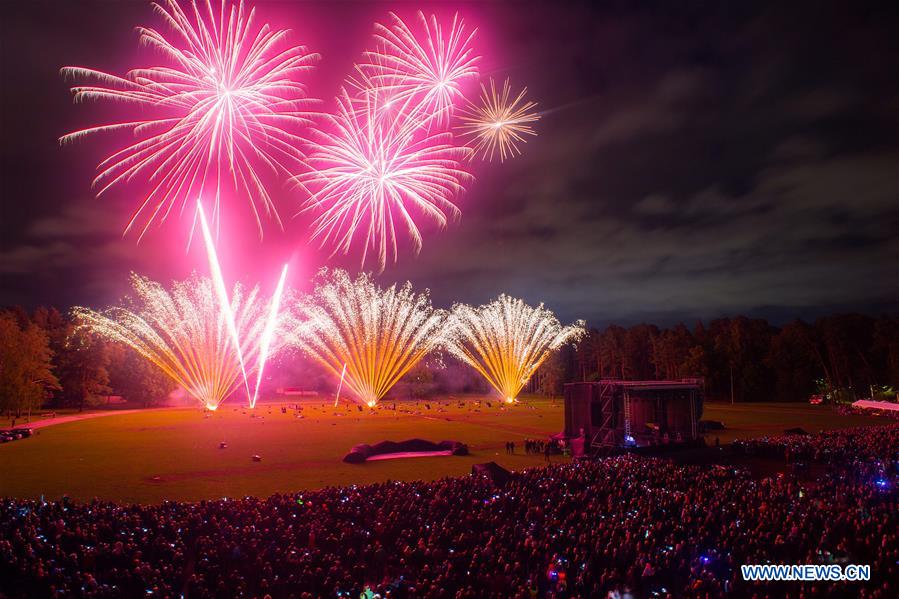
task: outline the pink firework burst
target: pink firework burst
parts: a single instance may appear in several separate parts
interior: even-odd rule
[[[379,269],[383,270],[389,253],[395,261],[397,254],[397,226],[405,227],[417,253],[422,243],[420,231],[415,219],[416,212],[444,227],[449,218],[460,215],[454,199],[470,176],[461,162],[469,150],[452,144],[452,134],[448,132],[430,132],[419,126],[409,126],[410,116],[402,111],[383,111],[378,88],[353,97],[344,89],[338,98],[336,114],[327,117],[327,127],[320,127],[309,160],[310,170],[294,177],[296,181],[311,193],[305,209],[316,208],[323,210],[314,223],[313,238],[322,238],[322,245],[330,241],[334,246],[334,252],[349,253],[353,240],[359,238],[363,243],[362,265],[371,251],[377,254]]]
[[[391,12],[392,25],[388,26],[377,23],[375,35],[377,50],[365,53],[364,59],[359,68],[366,78],[394,103],[398,103],[407,114],[414,113],[428,127],[433,119],[438,126],[447,123],[456,102],[463,98],[461,86],[465,80],[478,77],[477,64],[479,57],[472,48],[472,41],[478,29],[467,31],[463,20],[456,14],[447,28],[433,15],[426,17],[420,10],[417,15],[419,27],[418,34],[397,15]]]
[[[261,212],[282,224],[258,168],[287,173],[302,157],[297,128],[310,122],[309,101],[299,77],[312,66],[319,56],[286,42],[287,31],[255,24],[255,10],[246,10],[243,1],[222,0],[216,11],[209,0],[193,0],[186,10],[173,0],[164,0],[153,6],[171,30],[169,36],[154,29],[138,28],[141,42],[159,51],[167,64],[135,69],[121,77],[82,67],[63,67],[63,76],[94,81],[92,85],[80,85],[72,88],[76,100],[111,100],[135,105],[152,117],[91,127],[62,136],[63,144],[88,135],[123,130],[130,131],[138,140],[112,154],[100,163],[95,183],[100,195],[112,187],[136,179],[148,182],[150,189],[128,222],[126,234],[142,219],[141,237],[154,221],[163,222],[175,207],[180,211],[201,196],[215,196],[213,214],[218,215],[223,185],[247,197],[262,236]]]

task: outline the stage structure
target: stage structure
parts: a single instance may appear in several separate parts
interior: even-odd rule
[[[577,455],[586,453],[607,454],[626,448],[636,448],[694,441],[699,437],[698,424],[703,412],[703,379],[684,379],[667,381],[640,381],[606,380],[565,384],[565,423],[564,436],[570,439],[573,453]]]

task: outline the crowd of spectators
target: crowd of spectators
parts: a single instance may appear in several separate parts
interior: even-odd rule
[[[548,452],[554,454],[561,453],[561,448],[557,440],[553,439],[525,439],[524,443],[524,449],[526,454],[531,454],[544,455]]]
[[[737,441],[733,444],[735,450],[744,453],[783,458],[789,462],[798,461],[807,461],[837,464],[880,462],[891,462],[896,459],[899,448],[899,424],[877,427],[858,427],[822,432],[816,435],[802,434],[788,434]]]
[[[495,598],[647,596],[717,597],[721,596],[896,597],[899,577],[899,521],[895,475],[878,471],[876,463],[864,474],[833,468],[814,482],[783,475],[759,479],[740,467],[681,465],[670,460],[628,456],[552,465],[514,473],[502,489],[485,479],[472,476],[428,482],[390,482],[274,496],[146,506],[94,502],[4,500],[0,506],[0,595],[8,597],[314,597],[358,597]],[[747,583],[741,579],[740,564],[792,564],[852,563],[871,565],[870,582]],[[896,427],[803,437],[803,443],[833,452],[849,452],[843,440],[852,437],[865,457],[874,458],[896,452]]]

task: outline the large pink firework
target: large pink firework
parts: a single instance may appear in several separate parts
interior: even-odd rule
[[[462,85],[467,79],[476,79],[478,74],[477,63],[479,59],[471,43],[478,29],[467,31],[464,21],[456,14],[447,28],[433,15],[427,17],[420,10],[417,15],[418,33],[394,13],[390,13],[392,25],[376,24],[376,50],[366,52],[358,70],[392,103],[400,105],[406,114],[413,115],[429,128],[435,122],[438,126],[448,123],[455,104],[463,98]]]
[[[354,239],[360,238],[363,246],[362,261],[363,266],[370,251],[376,253],[379,267],[383,271],[389,253],[395,261],[397,253],[397,226],[407,230],[416,252],[422,247],[421,234],[415,218],[418,213],[442,226],[460,213],[453,200],[470,176],[461,163],[469,149],[453,145],[451,132],[432,132],[417,126],[409,126],[410,115],[401,110],[385,111],[380,90],[372,88],[363,94],[352,95],[345,89],[337,100],[337,109],[316,132],[316,139],[308,161],[311,168],[294,179],[311,193],[305,206],[322,210],[314,223],[313,238],[320,237],[323,245],[330,241],[336,252],[349,253]]]
[[[166,65],[134,69],[121,77],[82,67],[64,67],[63,75],[95,82],[71,88],[76,100],[112,100],[136,105],[140,116],[137,120],[94,126],[61,137],[63,143],[88,135],[122,130],[131,131],[137,140],[109,156],[99,164],[95,182],[100,194],[114,186],[134,180],[144,180],[150,188],[128,222],[126,233],[142,219],[141,237],[154,221],[162,222],[176,207],[179,212],[202,196],[214,196],[213,215],[218,215],[223,186],[247,197],[262,236],[261,212],[281,223],[259,167],[287,173],[302,157],[297,129],[310,121],[309,100],[299,79],[314,63],[319,56],[286,41],[287,31],[255,24],[255,10],[246,10],[243,1],[224,0],[214,8],[209,0],[195,0],[185,9],[173,0],[164,0],[153,6],[171,31],[169,36],[152,28],[138,28],[141,42],[161,52]]]

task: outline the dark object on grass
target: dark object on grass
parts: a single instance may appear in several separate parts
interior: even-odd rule
[[[710,420],[702,420],[698,423],[701,431],[721,430],[725,430],[726,428],[724,423],[720,421]]]
[[[792,428],[783,430],[785,435],[809,435],[810,433],[799,427]]]
[[[457,441],[443,441],[436,443],[421,439],[411,439],[402,442],[384,441],[372,445],[366,444],[355,445],[351,450],[342,460],[347,463],[362,463],[371,457],[380,455],[404,453],[420,453],[448,451],[453,455],[468,455],[467,445]]]
[[[473,465],[471,473],[474,476],[483,476],[489,479],[494,486],[501,487],[505,485],[509,480],[511,476],[511,472],[492,461],[485,463]]]
[[[371,445],[361,444],[360,445],[354,446],[349,453],[344,456],[343,461],[347,463],[358,464],[365,462],[370,453]]]
[[[31,435],[31,429],[13,429],[9,430],[0,432],[0,438],[2,438],[2,442],[14,441],[25,438]]]

